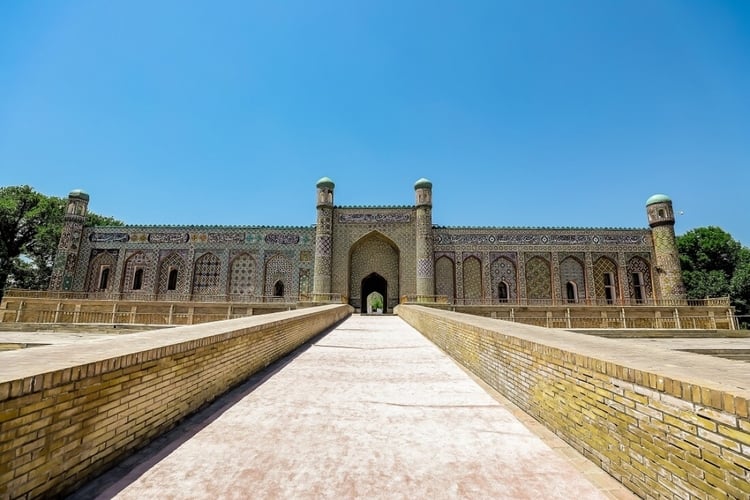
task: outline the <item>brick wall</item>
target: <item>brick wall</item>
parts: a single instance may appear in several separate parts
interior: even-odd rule
[[[631,347],[626,341],[599,338],[416,306],[402,305],[396,310],[399,315],[468,369],[563,438],[580,452],[640,496],[646,498],[750,498],[750,421],[748,413],[750,394],[750,365],[696,354]]]
[[[69,491],[122,457],[175,425],[178,421],[236,384],[285,355],[350,314],[351,308],[345,305],[329,305],[315,308],[126,335],[108,341],[41,347],[5,353],[0,360],[0,498],[48,497]]]

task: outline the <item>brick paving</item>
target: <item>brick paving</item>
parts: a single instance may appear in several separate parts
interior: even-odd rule
[[[352,316],[334,330],[234,390],[157,441],[76,493],[73,498],[485,498],[635,498],[623,487],[529,417],[470,376],[441,351],[398,317]]]

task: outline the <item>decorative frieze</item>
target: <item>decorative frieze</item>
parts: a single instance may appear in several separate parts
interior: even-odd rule
[[[515,234],[507,233],[444,233],[435,234],[434,241],[436,245],[535,245],[643,245],[647,243],[647,236],[643,234],[595,234],[591,235],[581,234],[544,234],[522,233]]]
[[[409,223],[411,220],[411,213],[382,213],[376,212],[374,213],[351,213],[339,214],[338,218],[338,222],[347,224],[368,223],[372,224],[395,223]]]

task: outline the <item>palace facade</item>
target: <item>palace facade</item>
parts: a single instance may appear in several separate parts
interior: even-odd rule
[[[84,227],[90,196],[79,190],[71,192],[50,285],[52,291],[86,292],[88,298],[115,298],[126,300],[248,302],[284,301],[295,302],[346,301],[359,311],[373,292],[381,295],[387,312],[402,300],[433,301],[459,304],[580,305],[654,304],[685,300],[674,231],[674,215],[670,198],[657,194],[646,200],[647,229],[584,228],[489,228],[445,227],[432,224],[432,183],[424,178],[415,183],[415,204],[411,206],[335,206],[333,181],[325,177],[316,184],[316,225],[291,227],[256,226],[152,226]]]

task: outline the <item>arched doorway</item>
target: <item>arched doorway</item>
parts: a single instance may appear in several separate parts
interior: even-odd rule
[[[378,274],[373,272],[364,278],[361,283],[361,293],[360,297],[366,298],[373,292],[379,293],[383,298],[383,312],[387,312],[387,280]],[[362,313],[366,311],[366,306],[363,299]]]

